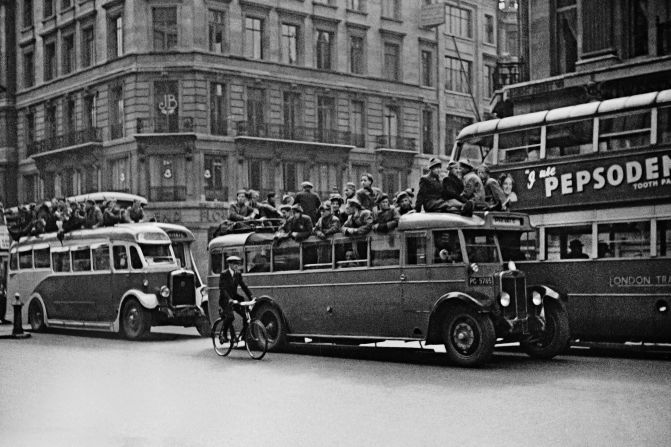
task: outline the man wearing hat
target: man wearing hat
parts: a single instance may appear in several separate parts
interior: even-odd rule
[[[301,183],[302,191],[296,194],[294,204],[300,205],[302,208],[304,213],[309,216],[313,224],[317,221],[318,217],[319,208],[321,204],[321,201],[317,195],[312,192],[313,186],[308,180]]]
[[[570,250],[567,254],[566,259],[589,259],[589,255],[582,252],[583,244],[579,239],[575,239],[570,242],[569,246]]]
[[[234,320],[234,311],[244,319],[245,315],[241,309],[237,304],[241,301],[247,301],[236,291],[240,286],[244,292],[251,301],[253,299],[253,295],[243,280],[241,272],[242,270],[242,261],[240,257],[236,256],[230,256],[226,258],[226,264],[227,268],[220,274],[219,288],[220,294],[219,301],[220,313],[224,319],[224,333],[228,336],[228,328]]]
[[[330,197],[330,202],[332,215],[340,220],[341,225],[346,221],[347,217],[343,206],[344,202],[342,196],[338,193],[333,193]]]
[[[443,190],[443,197],[451,207],[457,208],[461,208],[466,201],[461,195],[463,193],[464,185],[461,176],[461,167],[459,161],[450,161],[448,165],[448,175],[442,180]]]
[[[397,194],[395,201],[396,203],[396,208],[401,216],[405,214],[414,213],[415,211],[412,204],[411,198],[407,191],[402,191]]]
[[[276,243],[281,241],[290,237],[290,222],[292,218],[291,213],[291,205],[285,204],[280,206],[281,222],[274,236],[274,242]]]
[[[478,167],[477,173],[484,185],[485,201],[487,204],[489,210],[502,210],[507,199],[505,194],[498,181],[490,176],[490,172],[489,167],[483,164]]]
[[[387,194],[383,194],[379,196],[376,203],[377,207],[377,211],[374,214],[374,223],[372,229],[377,232],[386,233],[394,230],[398,225],[400,218],[400,214],[396,208],[391,207]]]
[[[84,228],[97,228],[103,225],[103,214],[101,210],[95,203],[93,199],[87,199],[85,203],[85,217]]]
[[[450,207],[448,203],[443,198],[443,190],[440,178],[440,173],[442,166],[442,162],[438,159],[434,157],[429,160],[428,168],[429,172],[420,178],[419,189],[415,206],[415,211],[420,212],[424,208],[424,212],[444,212],[449,211]]]
[[[343,225],[343,234],[351,236],[360,235],[364,235],[370,232],[373,225],[373,216],[370,210],[362,209],[361,204],[355,197],[347,201],[346,210],[348,217],[347,221]]]
[[[341,227],[341,223],[338,217],[332,214],[332,205],[328,202],[324,202],[320,208],[321,216],[315,225],[313,232],[315,235],[321,239],[325,239],[327,237],[340,232]]]
[[[383,192],[380,189],[372,186],[373,182],[373,176],[369,173],[363,173],[360,180],[362,187],[356,191],[355,197],[361,204],[362,209],[370,210],[372,211],[376,204],[377,200]]]
[[[482,209],[486,208],[484,189],[482,181],[475,171],[474,167],[466,160],[461,160],[460,165],[462,170],[463,176],[464,189],[461,195],[463,199],[473,202],[474,209]]]
[[[308,216],[304,214],[301,206],[297,204],[290,207],[291,217],[289,217],[274,236],[275,243],[278,243],[290,237],[299,242],[305,239],[311,235],[313,230],[312,220]],[[284,204],[281,208],[283,214],[287,211]]]

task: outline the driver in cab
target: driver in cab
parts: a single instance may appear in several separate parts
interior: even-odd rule
[[[242,289],[249,299],[253,299],[252,293],[244,282],[241,274],[242,266],[242,261],[240,257],[236,256],[228,256],[226,260],[228,268],[221,273],[219,285],[220,294],[219,301],[220,313],[224,320],[224,333],[228,335],[228,329],[234,320],[234,311],[240,315],[244,322],[245,316],[238,302],[247,300],[237,293],[238,286]]]

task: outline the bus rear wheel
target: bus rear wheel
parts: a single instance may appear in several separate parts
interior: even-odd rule
[[[276,307],[269,304],[262,304],[256,312],[255,310],[255,318],[261,322],[265,328],[268,340],[268,351],[276,351],[286,348],[286,327],[280,312]]]
[[[493,322],[489,317],[465,306],[459,305],[449,310],[442,327],[442,335],[448,357],[456,365],[468,367],[478,366],[486,362],[492,355],[496,338]]]
[[[33,299],[30,304],[28,311],[28,318],[32,331],[36,332],[40,332],[44,331],[46,327],[45,323],[44,312],[43,307],[41,303],[38,299]]]
[[[125,303],[122,313],[122,331],[124,337],[130,340],[134,340],[142,338],[151,329],[151,316],[136,299],[131,299]]]
[[[564,350],[568,345],[570,336],[568,316],[567,313],[561,305],[553,301],[547,302],[544,303],[545,323],[545,330],[536,338],[530,341],[522,341],[520,344],[524,352],[533,358],[546,359],[550,359],[554,357]]]

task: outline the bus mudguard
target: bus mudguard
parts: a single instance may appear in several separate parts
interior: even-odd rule
[[[536,292],[540,293],[543,298],[548,298],[553,299],[557,301],[561,301],[562,294],[556,290],[548,286],[544,285],[533,285],[528,288],[529,293]]]
[[[488,302],[488,298],[486,297],[475,296],[462,292],[450,292],[440,297],[434,306],[432,313],[434,313],[442,304],[453,301],[455,300],[472,304],[479,308],[483,308],[486,306],[484,304]]]
[[[129,297],[133,297],[137,299],[143,307],[150,310],[155,309],[159,304],[156,294],[146,293],[136,289],[130,289],[124,293],[123,297],[122,297],[119,309],[119,315],[124,304]]]

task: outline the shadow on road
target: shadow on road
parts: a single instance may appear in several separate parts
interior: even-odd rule
[[[127,341],[131,343],[169,342],[170,341],[184,341],[203,338],[196,334],[192,334],[175,333],[166,331],[156,332],[151,332],[141,339],[130,341],[123,338],[120,334],[111,332],[102,332],[86,330],[51,328],[47,328],[43,333],[57,335],[80,338],[117,340],[120,341]],[[34,336],[41,334],[30,331]]]

